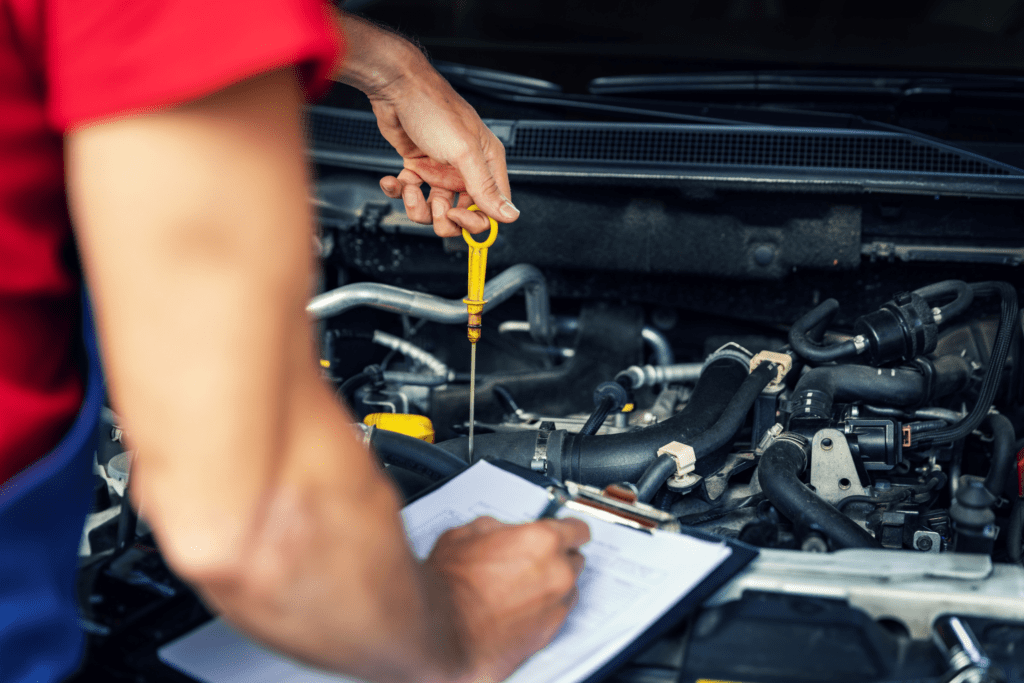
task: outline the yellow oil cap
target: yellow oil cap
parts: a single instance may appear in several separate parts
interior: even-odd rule
[[[433,444],[435,440],[435,432],[431,420],[425,416],[413,414],[389,413],[371,413],[366,416],[363,421],[367,425],[413,437]]]

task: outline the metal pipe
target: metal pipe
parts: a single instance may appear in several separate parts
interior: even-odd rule
[[[373,343],[392,349],[430,369],[433,375],[438,376],[448,377],[451,371],[445,363],[425,350],[409,341],[379,330],[375,330],[372,339]]]
[[[702,362],[695,362],[657,366],[648,365],[644,366],[632,366],[619,373],[619,375],[628,377],[634,389],[661,384],[684,383],[693,383],[699,379],[703,366]]]
[[[446,324],[467,324],[467,309],[462,299],[448,299],[378,283],[356,283],[337,288],[314,297],[306,307],[307,312],[316,319],[328,318],[358,307],[366,306]],[[509,268],[485,284],[484,297],[487,301],[484,311],[492,309],[505,301],[520,289],[524,290],[530,333],[539,342],[548,343],[553,335],[550,312],[550,304],[546,281],[540,270],[530,264],[517,264]]]
[[[655,364],[659,366],[674,365],[674,354],[667,338],[662,332],[652,326],[644,326],[641,331],[641,336],[650,349],[655,358]],[[577,318],[565,316],[559,316],[552,319],[552,329],[555,334],[570,334],[578,330],[579,322]],[[500,323],[498,332],[503,334],[515,332],[532,333],[531,322],[511,320]]]

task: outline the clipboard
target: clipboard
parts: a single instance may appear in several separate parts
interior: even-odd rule
[[[703,602],[729,581],[758,556],[758,549],[747,544],[676,524],[674,529],[667,521],[672,516],[640,503],[634,503],[635,512],[641,515],[651,515],[652,523],[649,527],[670,531],[702,541],[726,545],[731,552],[712,572],[707,575],[637,637],[579,683],[599,683],[697,610]],[[487,459],[489,464],[545,489],[554,497],[552,489],[563,492],[571,498],[579,498],[578,484],[561,482],[513,463],[497,459]],[[604,489],[601,493],[609,496],[611,504],[601,509],[599,514],[589,511],[587,505],[571,507],[574,514],[589,514],[604,521],[615,521],[609,516],[615,508],[629,507],[630,503],[622,498],[621,491]],[[460,475],[456,474],[429,487],[408,501],[408,505],[434,492]],[[637,533],[649,533],[635,523],[635,515],[626,514],[619,523]],[[588,495],[593,496],[596,489],[585,487]],[[659,519],[666,524],[655,524]]]

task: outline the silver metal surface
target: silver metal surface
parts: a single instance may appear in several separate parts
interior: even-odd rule
[[[467,320],[466,306],[462,299],[448,299],[378,283],[356,283],[337,288],[314,297],[306,307],[307,312],[316,319],[327,318],[361,306],[366,306],[446,324],[465,324]],[[552,335],[549,297],[544,275],[535,267],[528,264],[517,264],[509,268],[486,283],[484,292],[485,312],[504,302],[520,289],[524,289],[530,334],[539,342],[548,342]]]
[[[822,429],[815,434],[812,442],[810,483],[821,498],[834,505],[847,496],[856,495],[865,495],[847,440],[841,431],[833,429]]]
[[[1024,611],[1024,567],[1006,564],[993,564],[988,556],[947,553],[938,555],[900,550],[848,549],[826,554],[782,550],[762,549],[757,559],[707,601],[706,605],[716,605],[738,599],[745,590],[752,590],[843,599],[877,619],[892,619],[905,625],[913,638],[928,639],[935,619],[942,614],[974,615],[993,618],[1020,619]]]
[[[918,530],[914,532],[913,541],[913,548],[922,552],[937,553],[942,552],[942,540],[940,534],[934,531]]]
[[[475,405],[476,351],[477,347],[476,343],[471,343],[471,360],[470,379],[469,402],[469,424],[468,447],[468,453],[469,461],[473,463],[474,445],[475,419]]]
[[[631,366],[618,374],[629,376],[634,388],[657,385],[664,385],[674,383],[692,383],[698,380],[704,363],[682,363],[678,364],[653,366],[652,365],[638,366]]]
[[[656,328],[649,326],[644,326],[641,331],[641,336],[650,349],[655,358],[656,366],[666,366],[674,364],[674,355],[667,337]],[[570,334],[579,330],[579,322],[578,318],[566,316],[553,317],[552,327],[554,334]],[[499,323],[499,333],[532,333],[533,329],[529,321],[510,320]]]
[[[433,375],[443,377],[451,377],[451,372],[447,365],[436,357],[420,347],[404,339],[379,330],[375,330],[372,339],[373,343],[392,349],[417,362],[427,367]]]

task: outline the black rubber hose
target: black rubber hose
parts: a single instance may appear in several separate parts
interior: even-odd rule
[[[437,481],[456,474],[468,468],[467,463],[448,452],[434,445],[418,439],[394,432],[378,428],[373,430],[370,440],[370,445],[381,461],[387,464],[417,473],[433,481]]]
[[[954,295],[954,300],[940,307],[941,314],[943,323],[964,312],[968,309],[973,301],[974,293],[967,283],[959,280],[948,280],[925,286],[913,292],[925,299],[931,306],[935,307],[934,300],[943,296]]]
[[[337,393],[344,400],[347,405],[352,406],[354,402],[354,394],[360,388],[382,376],[381,368],[375,364],[367,367],[361,372],[345,380],[340,386]]]
[[[937,444],[954,442],[964,438],[978,427],[987,414],[1000,384],[1007,356],[1016,331],[1019,311],[1016,292],[1012,286],[1004,282],[983,282],[969,285],[976,297],[997,294],[1001,295],[1001,310],[998,330],[977,402],[967,416],[950,427],[925,434],[921,438],[922,444]]]
[[[989,472],[984,484],[987,489],[997,498],[1003,495],[1007,476],[1016,469],[1015,433],[1012,422],[1002,414],[989,414],[986,420],[987,426],[993,431],[992,460]]]
[[[699,460],[709,455],[730,442],[742,426],[751,408],[759,395],[776,375],[776,364],[767,361],[761,363],[745,380],[731,400],[719,419],[708,429],[686,442],[693,448],[695,458]],[[644,502],[649,502],[655,493],[676,470],[675,461],[671,456],[663,455],[658,458],[643,474],[637,488],[648,497],[637,497]],[[671,463],[671,468],[664,462],[666,457]]]
[[[666,454],[657,457],[644,472],[637,483],[637,497],[640,502],[649,503],[660,488],[676,471],[676,460],[671,456]]]
[[[749,369],[733,358],[721,358],[709,364],[702,373],[685,408],[663,422],[627,433],[587,436],[581,436],[559,430],[552,432],[546,443],[547,474],[553,477],[598,486],[625,481],[637,481],[657,455],[657,450],[671,441],[684,442],[711,428],[724,413],[729,402],[749,375]],[[529,469],[538,449],[538,434],[534,431],[482,434],[476,435],[475,458],[490,457],[504,458]],[[468,462],[467,439],[461,438],[443,442],[440,446]]]
[[[788,339],[791,346],[796,353],[809,362],[819,364],[838,360],[856,355],[858,351],[852,340],[828,346],[822,345],[813,340],[811,332],[831,322],[839,310],[839,302],[834,299],[828,299],[807,313],[795,322],[789,330]]]
[[[880,548],[880,544],[863,528],[809,489],[798,477],[808,462],[809,446],[807,439],[792,433],[783,433],[767,450],[762,457],[758,467],[757,474],[761,487],[768,499],[779,512],[799,527],[820,532],[829,539],[836,548]]]
[[[598,405],[578,433],[580,436],[590,436],[595,434],[601,427],[614,406],[615,401],[612,396],[608,395],[602,397]]]
[[[1007,532],[1007,538],[1006,543],[1009,556],[1014,562],[1024,565],[1024,522],[1024,499],[1018,497],[1015,500],[1011,512]]]

